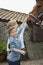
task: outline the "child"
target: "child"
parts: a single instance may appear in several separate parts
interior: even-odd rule
[[[25,23],[25,26],[22,26],[22,30],[20,35],[19,36],[20,40],[22,45],[21,44],[21,49],[24,49],[25,47],[23,37],[24,32],[26,25]],[[8,37],[7,46],[7,55],[9,55],[10,51],[10,46],[9,39]],[[14,26],[14,22],[10,25],[13,26]],[[21,25],[17,28],[19,29],[21,26]],[[14,19],[14,21],[15,21],[15,20]]]
[[[25,51],[21,50],[21,46],[22,46],[20,39],[20,35],[22,31],[23,27],[26,27],[26,23],[23,23],[19,28],[18,30],[18,26],[16,21],[10,21],[9,23],[8,21],[7,27],[9,34],[9,39],[10,47],[10,51],[11,51],[7,58],[8,60],[8,64],[11,65],[20,65],[20,54],[26,55],[25,54],[27,53]],[[13,24],[14,24],[14,25],[13,26]]]

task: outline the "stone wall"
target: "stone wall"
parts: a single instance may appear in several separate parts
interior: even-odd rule
[[[0,22],[0,40],[2,40],[6,42],[7,42],[8,35],[5,23],[1,21]]]

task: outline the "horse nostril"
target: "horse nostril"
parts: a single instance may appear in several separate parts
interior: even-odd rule
[[[31,23],[31,20],[29,20],[29,23]]]
[[[33,23],[32,22],[31,20],[27,20],[27,24],[29,25]]]

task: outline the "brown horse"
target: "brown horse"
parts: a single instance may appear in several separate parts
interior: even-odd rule
[[[37,23],[41,24],[41,23],[43,19],[43,0],[36,0],[36,3],[33,9],[29,14],[27,18],[27,22],[28,24],[32,24],[37,22]]]

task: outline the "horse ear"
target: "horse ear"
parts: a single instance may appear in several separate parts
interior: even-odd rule
[[[43,0],[36,0],[36,2],[42,1],[43,3]]]
[[[37,3],[39,0],[36,0]]]

